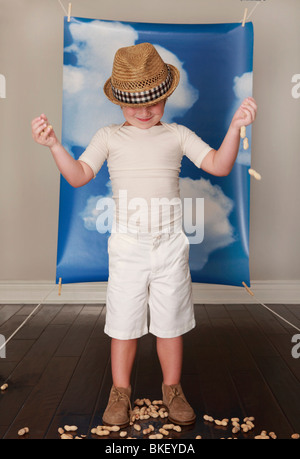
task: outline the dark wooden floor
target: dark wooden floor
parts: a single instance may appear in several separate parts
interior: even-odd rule
[[[263,429],[275,432],[279,438],[290,438],[291,434],[300,431],[300,360],[292,357],[292,336],[298,332],[259,305],[195,305],[197,327],[184,336],[184,362],[182,383],[186,396],[196,411],[197,420],[194,426],[183,428],[181,433],[172,433],[173,438],[191,439],[198,435],[210,439],[226,438],[232,436],[230,429],[212,425],[203,421],[203,413],[219,418],[255,416],[255,429],[247,434],[238,434],[237,438],[252,438]],[[111,386],[110,363],[110,338],[103,333],[105,310],[104,305],[54,305],[42,306],[7,345],[6,358],[0,359],[0,386],[7,381],[9,388],[4,392],[0,392],[0,438],[5,439],[17,438],[18,429],[27,426],[31,429],[26,438],[59,439],[57,430],[60,426],[76,424],[79,428],[77,432],[91,438],[90,429],[100,424]],[[132,379],[133,394],[131,399],[148,397],[152,400],[161,398],[161,372],[155,350],[155,338],[150,334],[140,339]],[[0,333],[7,338],[31,312],[36,305],[0,305]],[[300,305],[270,305],[274,310],[299,327],[300,323]],[[129,435],[142,438],[138,431]],[[117,432],[111,437],[119,438]],[[147,426],[149,421],[141,421]]]

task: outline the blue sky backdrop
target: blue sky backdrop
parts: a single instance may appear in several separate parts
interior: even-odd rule
[[[194,131],[214,149],[219,147],[226,133],[233,115],[245,97],[252,95],[253,66],[253,25],[247,22],[244,28],[240,23],[195,25],[130,23],[79,18],[71,18],[70,23],[65,17],[64,29],[63,112],[62,143],[72,156],[77,159],[100,127],[124,121],[121,109],[106,98],[102,87],[111,74],[114,55],[118,48],[148,41],[153,44],[166,62],[175,65],[181,72],[180,85],[168,100],[163,121],[185,125]],[[193,282],[239,285],[244,281],[250,284],[249,265],[249,210],[250,178],[248,172],[251,162],[251,127],[246,127],[250,146],[245,152],[241,146],[236,163],[229,177],[215,177],[200,170],[184,156],[180,177],[181,198],[204,198],[204,241],[200,244],[190,244],[190,265]],[[100,211],[96,211],[96,204],[100,197],[111,197],[109,174],[105,163],[95,179],[82,188],[74,189],[61,177],[57,262],[57,281],[61,276],[63,283],[104,281],[108,279],[107,233],[101,234],[96,230],[96,221]]]

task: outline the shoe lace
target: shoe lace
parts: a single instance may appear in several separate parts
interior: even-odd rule
[[[186,401],[182,395],[182,393],[177,389],[179,388],[175,387],[171,386],[171,391],[169,399],[169,405],[171,405],[171,404],[175,398],[178,398],[182,399],[183,402],[186,403]]]
[[[121,391],[116,387],[114,387],[112,393],[112,402],[117,402],[123,400],[127,401],[129,405],[130,412],[130,414],[132,410],[131,403],[130,399],[127,394]]]

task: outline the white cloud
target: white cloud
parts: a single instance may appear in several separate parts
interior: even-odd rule
[[[180,82],[174,93],[170,97],[168,100],[164,117],[164,122],[171,122],[176,117],[181,117],[194,105],[197,100],[199,96],[199,91],[189,83],[188,78],[188,73],[183,69],[183,64],[176,55],[162,47],[160,45],[154,44],[155,47],[162,58],[166,63],[173,65],[180,71]]]
[[[252,92],[253,78],[253,72],[247,72],[240,76],[236,76],[233,81],[233,89],[235,94],[237,98],[241,101],[245,98],[251,96]]]
[[[193,206],[193,214],[196,214],[195,206],[197,198],[204,198],[204,239],[202,243],[197,245],[197,264],[200,270],[206,264],[211,253],[218,249],[226,247],[235,241],[234,229],[229,220],[229,217],[233,209],[234,205],[233,201],[225,195],[221,188],[217,185],[212,185],[210,181],[202,178],[199,180],[194,180],[190,178],[180,178],[180,194],[182,199],[189,197],[192,198]],[[184,207],[182,212],[185,212]],[[191,238],[191,243],[193,242]]]
[[[101,234],[111,232],[112,225],[115,209],[115,205],[112,196],[111,182],[110,181],[106,183],[107,191],[106,195],[92,195],[88,197],[85,208],[79,215],[82,218],[85,229],[92,231],[97,231]]]

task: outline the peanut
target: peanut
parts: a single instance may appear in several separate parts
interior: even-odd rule
[[[45,133],[48,129],[49,131],[54,128],[53,127],[52,125],[48,125],[44,130],[40,132],[40,136],[44,134],[45,134]]]
[[[232,432],[234,434],[238,433],[240,431],[240,427],[241,426],[237,425],[233,427]]]
[[[214,421],[216,425],[220,426],[222,423],[223,422],[217,419],[214,420]]]
[[[198,439],[202,439],[202,436],[200,435],[198,435],[194,438]]]
[[[136,399],[134,402],[135,405],[142,406],[144,403],[144,399]]]
[[[127,435],[127,431],[121,431],[119,435],[121,436],[119,437],[126,437]]]
[[[140,431],[141,430],[141,426],[138,424],[134,424],[133,427],[136,431]]]
[[[243,141],[243,149],[246,150],[249,148],[249,144],[248,139],[246,136]]]
[[[96,435],[101,436],[106,436],[110,434],[110,431],[108,430],[102,430],[96,429]]]
[[[243,140],[246,136],[246,126],[242,126],[240,129],[240,136]]]
[[[300,437],[300,435],[297,433],[295,433],[291,435],[291,438],[294,439],[299,439]]]
[[[18,431],[18,435],[21,436],[22,436],[29,432],[29,428],[27,427],[25,427],[23,428]]]
[[[160,427],[159,432],[164,435],[168,435],[169,434],[168,430],[164,429],[165,428],[161,428]]]
[[[70,434],[63,433],[60,437],[62,439],[73,439],[73,436]]]
[[[182,429],[181,428],[179,425],[174,425],[173,427],[173,431],[174,430],[178,432],[181,432]]]
[[[251,168],[248,171],[248,173],[252,176],[257,180],[261,180],[261,176],[258,172]]]
[[[103,429],[102,426],[97,426],[97,428],[92,428],[91,431],[92,434],[96,434],[98,436],[105,436],[110,434],[110,431],[107,429]]]
[[[1,392],[2,391],[4,391],[8,388],[8,384],[6,383],[4,384],[0,387]]]
[[[174,424],[166,424],[162,426],[164,427],[163,428],[167,430],[172,430],[174,426]]]
[[[163,408],[159,410],[158,413],[161,418],[169,417],[168,416],[168,411],[167,413],[166,409],[163,409]]]
[[[208,415],[205,415],[203,416],[204,420],[205,420],[209,422],[213,422],[214,420],[214,418],[213,417]]]
[[[64,428],[64,430],[68,432],[71,431],[77,431],[78,429],[78,427],[74,425],[73,426],[65,425]]]
[[[120,427],[116,425],[112,425],[114,426],[106,426],[105,429],[110,431],[113,432],[118,432],[120,429]]]
[[[244,433],[247,433],[250,429],[250,428],[247,424],[243,423],[245,424],[241,424],[241,427]]]
[[[163,437],[163,435],[161,434],[153,434],[148,437],[150,439],[162,439]]]

